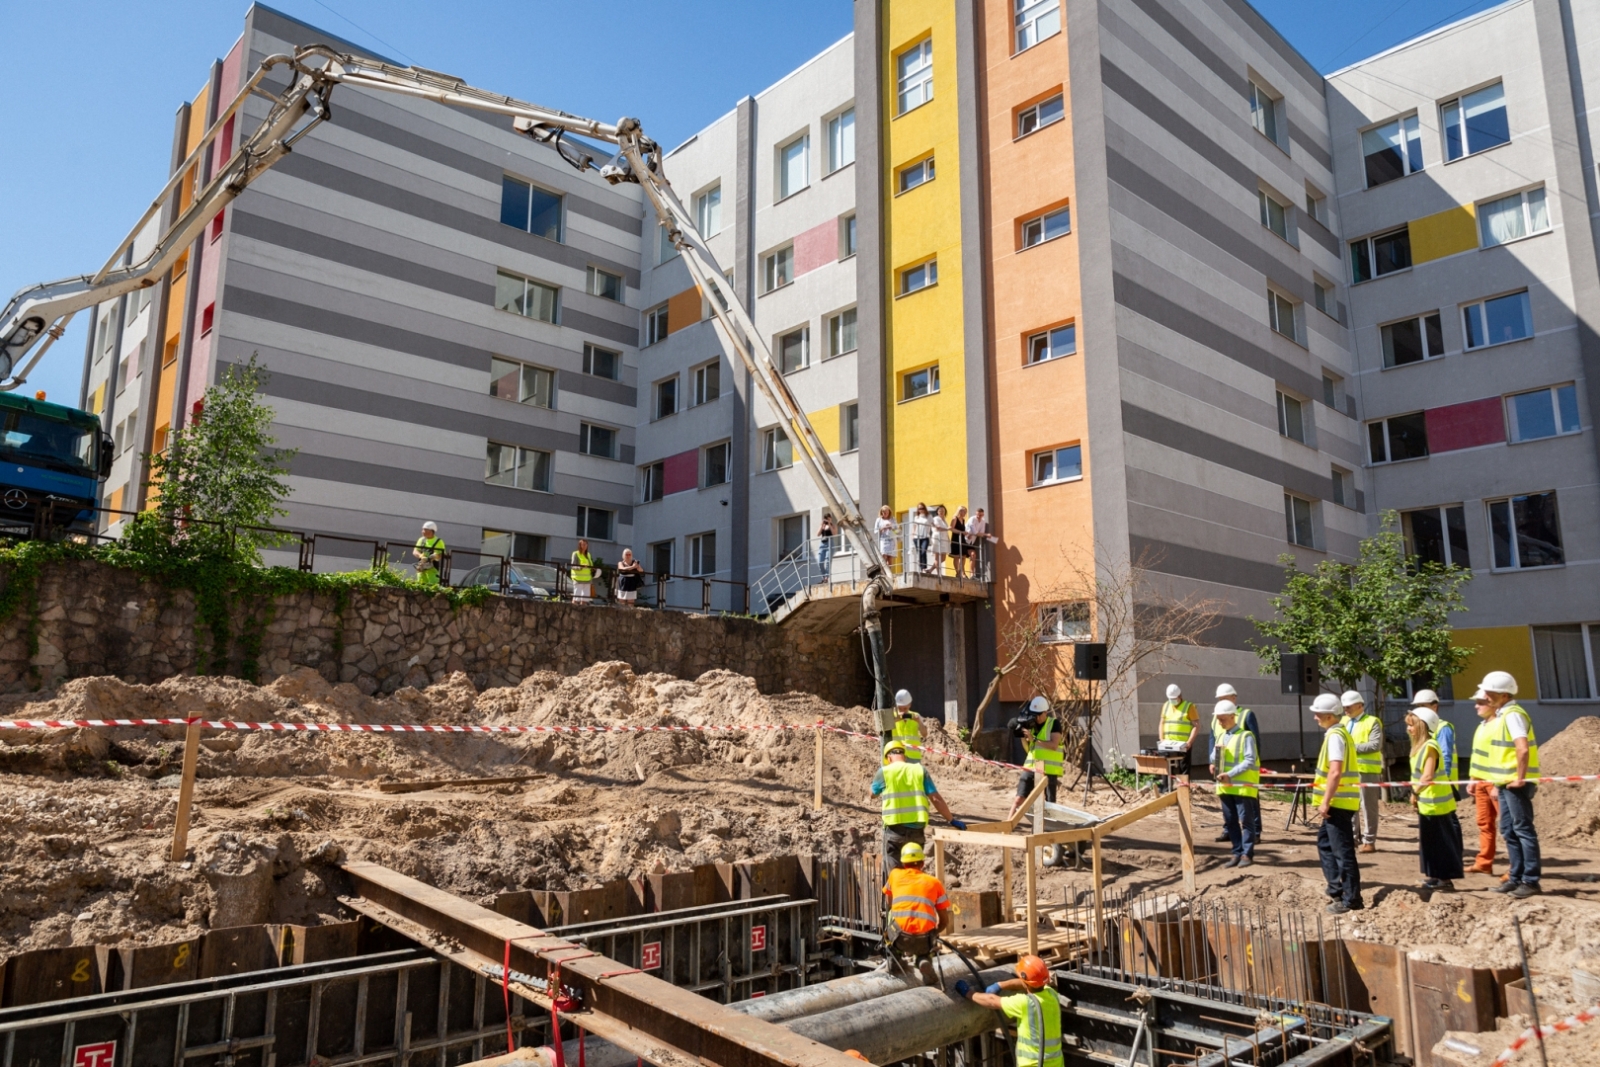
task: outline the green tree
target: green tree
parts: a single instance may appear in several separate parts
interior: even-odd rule
[[[1472,576],[1462,568],[1407,557],[1396,511],[1383,512],[1379,532],[1361,542],[1354,563],[1323,559],[1312,572],[1300,570],[1292,554],[1279,557],[1286,567],[1284,589],[1273,598],[1274,619],[1251,619],[1265,642],[1251,645],[1262,660],[1262,674],[1278,673],[1281,653],[1318,653],[1322,675],[1336,679],[1345,688],[1354,688],[1364,676],[1373,678],[1381,693],[1402,690],[1406,681],[1419,675],[1439,679],[1459,672],[1476,649],[1452,645],[1449,614],[1466,610],[1460,589]]]
[[[139,549],[183,556],[226,556],[242,562],[260,563],[259,549],[280,543],[283,536],[263,528],[287,513],[279,503],[288,494],[287,467],[297,450],[277,449],[270,431],[274,410],[262,402],[260,391],[268,376],[253,353],[248,364],[231,366],[219,381],[208,388],[187,425],[170,435],[166,451],[148,456],[149,486],[158,496],[153,511],[129,533]]]

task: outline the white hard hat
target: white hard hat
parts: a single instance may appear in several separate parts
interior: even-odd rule
[[[1224,715],[1237,715],[1237,706],[1233,701],[1227,700],[1222,700],[1215,705],[1214,713],[1219,716]]]
[[[1031,699],[1028,706],[1028,710],[1034,714],[1046,712],[1050,711],[1050,702],[1046,697],[1039,695]]]
[[[1485,692],[1495,692],[1516,695],[1518,691],[1518,684],[1512,675],[1504,671],[1490,671],[1480,683],[1479,688]]]
[[[1437,713],[1430,708],[1413,706],[1409,712],[1427,725],[1430,737],[1438,732],[1440,725],[1440,719]]]
[[[1220,700],[1227,698],[1234,698],[1238,695],[1236,689],[1230,684],[1225,682],[1218,685],[1215,692],[1215,699]]]
[[[1325,715],[1340,714],[1339,698],[1330,693],[1322,693],[1315,698],[1311,707],[1312,714]]]
[[[1166,697],[1170,700],[1176,700],[1181,698],[1182,694],[1181,688],[1175,684],[1170,684],[1166,689]]]
[[[895,704],[899,707],[909,707],[912,703],[912,697],[908,690],[902,689],[895,694]]]
[[[1427,705],[1431,705],[1439,703],[1439,698],[1436,692],[1430,689],[1421,689],[1416,692],[1412,699],[1411,704],[1413,708]]]
[[[1347,690],[1339,697],[1339,701],[1342,706],[1346,708],[1364,704],[1364,699],[1359,692],[1352,690]]]
[[[432,520],[423,522],[422,529],[437,531],[437,526]]]

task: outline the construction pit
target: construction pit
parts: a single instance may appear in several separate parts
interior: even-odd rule
[[[542,1064],[834,1063],[847,1047],[876,1063],[1010,1063],[994,1014],[879,969],[878,810],[867,789],[879,761],[870,712],[797,693],[763,695],[749,678],[717,670],[690,681],[601,662],[574,676],[537,672],[517,686],[477,691],[466,677],[375,698],[302,669],[260,687],[232,679],[176,677],[151,687],[84,677],[47,692],[0,697],[0,720],[61,722],[156,718],[207,722],[531,728],[521,732],[368,732],[200,728],[192,811],[181,858],[171,859],[188,726],[70,727],[1,731],[0,1067],[292,1067],[299,1064],[447,1067],[507,1053]],[[951,936],[989,982],[1016,957],[1031,872],[1038,929],[1068,1009],[1066,1064],[1399,1063],[1487,1066],[1533,1018],[1510,916],[1519,918],[1540,1017],[1565,1017],[1588,1006],[1600,967],[1600,784],[1546,785],[1539,796],[1545,894],[1522,902],[1491,892],[1499,876],[1468,875],[1454,894],[1419,892],[1414,821],[1406,804],[1386,803],[1378,855],[1361,857],[1367,909],[1328,918],[1312,829],[1269,794],[1255,867],[1224,870],[1220,811],[1210,787],[1096,838],[1097,849],[1063,849],[1065,867],[959,843],[942,846],[943,873],[959,910]],[[1016,771],[973,758],[964,742],[924,719],[929,767],[945,800],[968,821],[1000,821],[1010,809]],[[1544,774],[1584,774],[1600,765],[1600,719],[1583,719],[1541,746]],[[1597,1024],[1551,1035],[1545,1049],[1550,1065],[1596,1064]],[[1120,800],[1100,783],[1059,799],[1105,820],[1152,803],[1150,792]],[[566,990],[576,1002],[558,1006],[562,1041],[553,1039],[550,997]],[[972,972],[952,955],[941,968],[947,986]],[[1477,841],[1471,803],[1462,804],[1464,839]],[[1186,809],[1194,865],[1182,847]]]

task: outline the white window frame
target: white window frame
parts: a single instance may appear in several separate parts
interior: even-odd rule
[[[1258,194],[1260,213],[1260,219],[1262,226],[1286,242],[1293,245],[1293,207],[1273,194],[1259,188]],[[1273,225],[1273,208],[1277,209],[1277,220],[1281,225],[1281,230]]]
[[[584,374],[605,380],[620,381],[622,377],[623,358],[621,353],[596,345],[585,343],[584,348],[582,370]],[[596,363],[595,354],[603,354],[612,357],[617,372],[615,376],[610,376],[599,373],[593,369]]]
[[[1061,33],[1061,19],[1060,0],[1015,0],[1014,11],[1014,54],[1023,52]]]
[[[1578,406],[1575,383],[1567,382],[1532,390],[1525,390],[1503,396],[1508,443],[1513,444],[1529,443],[1582,433],[1581,415]],[[1543,393],[1551,409],[1555,433],[1533,438],[1519,435],[1520,421],[1514,401],[1521,397],[1532,396]],[[1560,401],[1562,392],[1570,391],[1572,399],[1572,409],[1573,422],[1569,425]]]
[[[689,562],[689,576],[694,577],[705,577],[718,573],[716,554],[716,531],[707,531],[702,533],[691,535],[686,539],[688,548]],[[711,565],[710,569],[705,568],[704,553],[708,543],[710,547]]]
[[[777,151],[777,201],[785,200],[809,188],[809,131],[778,146]],[[798,150],[800,177],[800,183],[791,187],[790,156],[791,150]]]
[[[1020,250],[1024,250],[1071,235],[1071,205],[1067,204],[1023,221],[1020,228]],[[1065,229],[1052,234],[1050,232],[1051,224],[1057,220],[1065,220]]]
[[[1426,167],[1425,156],[1420,163],[1412,159],[1411,145],[1414,140],[1418,147],[1418,154],[1422,155],[1419,120],[1417,112],[1411,112],[1362,128],[1358,134],[1362,166],[1363,188],[1370,189],[1422,172]],[[1390,126],[1396,126],[1403,172],[1397,176],[1375,184],[1371,182],[1366,162],[1370,155],[1377,154],[1367,152],[1366,137],[1370,134],[1378,134]]]
[[[616,428],[586,421],[580,423],[580,439],[578,451],[580,454],[602,459],[617,460],[620,452],[620,431]],[[605,431],[611,433],[612,450],[610,454],[601,453],[593,451],[593,430]]]
[[[1057,604],[1041,605],[1038,609],[1038,642],[1042,644],[1070,644],[1093,641],[1093,611],[1091,601],[1083,600]]]
[[[897,298],[911,295],[937,285],[938,281],[937,259],[929,259],[905,268],[898,272],[898,289]],[[914,287],[910,287],[912,276],[919,273],[923,279],[923,283]]]
[[[661,541],[649,543],[646,547],[650,557],[647,566],[647,580],[652,579],[659,581],[665,580],[669,582],[676,569],[676,539],[668,539]],[[665,571],[659,570],[658,559],[661,548],[665,548],[667,557],[667,567]]]
[[[1461,305],[1461,319],[1465,350],[1475,351],[1532,339],[1537,332],[1532,320],[1531,294],[1528,288],[1485,298]],[[1488,303],[1521,295],[1525,306],[1528,332],[1524,335],[1497,341],[1488,339]],[[1478,311],[1478,317],[1485,339],[1481,344],[1471,344],[1473,334],[1471,324],[1474,310]]]
[[[554,457],[552,452],[489,439],[486,444],[486,462],[484,483],[524,491],[548,493],[552,492]],[[509,448],[514,450],[515,462],[512,468],[513,476],[511,483],[490,481],[492,476],[488,470],[487,447]],[[524,468],[530,457],[537,472],[538,456],[544,459],[545,482],[543,486],[536,484],[525,486],[516,484],[518,475]]]
[[[937,395],[940,391],[940,365],[935,363],[907,371],[901,374],[899,403],[905,403]],[[928,389],[914,395],[909,395],[910,384],[912,379],[921,374],[928,374]]]
[[[1036,450],[1029,454],[1029,488],[1035,488],[1081,481],[1083,477],[1082,448],[1081,441],[1068,444]],[[1063,454],[1075,454],[1077,473],[1061,475]],[[1052,472],[1049,477],[1044,477],[1041,472],[1041,460],[1048,456]]]
[[[791,243],[768,253],[762,257],[762,270],[763,296],[794,283],[794,247]]]
[[[700,468],[700,488],[705,489],[730,484],[733,479],[731,441],[726,440],[705,445],[701,447]],[[717,450],[723,451],[723,478],[719,481],[710,481],[711,467],[709,461],[712,453]]]
[[[1461,512],[1462,524],[1462,534],[1466,535],[1465,503],[1455,503],[1416,508],[1406,508],[1400,512],[1401,530],[1406,540],[1406,556],[1411,557],[1416,555],[1414,535],[1411,531],[1410,516],[1423,512],[1434,512],[1437,516],[1443,536],[1443,545],[1446,564],[1470,568],[1470,543],[1467,548],[1468,558],[1464,560],[1455,560],[1455,551],[1450,538],[1450,511]]]
[[[1431,447],[1428,442],[1424,441],[1425,452],[1419,456],[1410,456],[1399,459],[1393,458],[1393,447],[1389,424],[1396,419],[1419,415],[1423,416],[1424,436],[1426,436],[1426,418],[1424,409],[1419,411],[1403,412],[1383,418],[1370,420],[1364,425],[1368,436],[1366,442],[1368,457],[1368,465],[1389,464],[1422,460],[1431,456]],[[1381,425],[1385,449],[1384,459],[1379,459],[1372,455],[1371,440],[1372,427]]]
[[[933,97],[933,73],[932,42],[930,36],[895,55],[897,86],[897,116],[905,114],[931,101]]]
[[[1394,369],[1429,362],[1442,357],[1447,353],[1443,342],[1442,311],[1435,310],[1384,323],[1379,326],[1380,360],[1384,370]],[[1416,323],[1424,353],[1423,360],[1404,363],[1390,362],[1390,353],[1393,344],[1385,339],[1385,331],[1391,331],[1393,327],[1412,322]],[[1435,352],[1429,334],[1429,320],[1438,320],[1439,328],[1439,348]]]
[[[619,303],[625,303],[626,293],[626,280],[622,275],[593,265],[588,265],[586,273],[586,290],[589,295]],[[613,297],[607,296],[601,291],[603,287],[598,284],[600,278],[615,280],[617,296]]]
[[[558,243],[563,243],[565,238],[565,194],[511,174],[503,174],[502,187],[502,205],[500,217],[501,224],[513,225],[504,221],[504,185],[506,181],[511,181],[528,187],[529,210],[528,215],[520,226],[512,226],[522,232],[552,240]],[[557,210],[556,235],[552,237],[532,231],[532,198],[534,190],[555,198],[558,204]]]
[[[694,203],[696,226],[703,238],[709,238],[721,232],[721,186],[719,182],[695,196]]]
[[[645,312],[645,327],[642,347],[647,347],[659,343],[667,338],[670,326],[668,304],[662,303],[650,309]]]
[[[774,426],[763,430],[761,439],[762,467],[763,474],[792,468],[794,463],[793,456],[793,445],[783,427]],[[783,453],[786,448],[788,452],[788,462],[782,462]]]
[[[639,479],[640,503],[656,502],[664,498],[664,460],[660,460],[639,466]]]
[[[1313,278],[1314,304],[1320,312],[1337,321],[1337,298],[1335,285],[1331,282],[1325,284],[1321,276]]]
[[[1310,401],[1286,392],[1281,388],[1276,390],[1276,403],[1279,435],[1286,439],[1309,445],[1312,439]],[[1292,432],[1298,422],[1299,437]]]
[[[922,159],[901,167],[896,176],[896,195],[903,195],[934,180],[936,176],[935,156],[929,155]]]
[[[1478,201],[1474,207],[1478,223],[1480,248],[1485,249],[1503,246],[1551,232],[1552,228],[1550,206],[1545,185],[1538,185],[1513,193]],[[1488,227],[1489,220],[1483,209],[1514,199],[1519,200],[1522,232],[1503,241],[1494,241]],[[1535,228],[1535,223],[1542,213],[1542,228]]]
[[[1354,510],[1356,506],[1356,491],[1354,487],[1354,481],[1353,472],[1337,466],[1331,466],[1330,471],[1330,478],[1332,485],[1332,500],[1336,505]]]
[[[555,409],[556,389],[556,374],[553,369],[491,353],[491,398],[553,410]],[[492,391],[495,380],[493,368],[495,361],[514,365],[519,368],[518,375],[518,399],[496,396]],[[547,393],[547,403],[539,404],[535,399],[537,392],[522,396],[526,388],[526,381],[529,371],[544,375],[548,378]]]
[[[1281,150],[1287,152],[1289,142],[1286,109],[1283,97],[1259,82],[1252,75],[1249,79],[1250,91],[1250,112],[1251,124],[1254,129]]]
[[[1441,156],[1446,165],[1509,144],[1514,139],[1511,135],[1509,120],[1509,110],[1505,98],[1503,81],[1495,81],[1460,94],[1439,104],[1441,147]],[[1496,144],[1473,150],[1468,143],[1464,102],[1467,98],[1495,88],[1500,88],[1500,108],[1507,113],[1507,140]],[[1459,125],[1461,152],[1453,157],[1449,153],[1449,139],[1451,120],[1446,115],[1453,106],[1456,113],[1456,121]]]
[[[827,126],[829,151],[828,166],[828,173],[832,174],[855,162],[855,107],[851,106],[829,118]]]
[[[1586,672],[1587,694],[1583,696],[1565,697],[1545,695],[1559,690],[1550,685],[1541,667],[1539,644],[1539,632],[1557,629],[1555,625],[1540,626],[1536,625],[1530,626],[1530,644],[1533,651],[1535,675],[1540,703],[1555,703],[1560,704],[1593,702],[1600,691],[1600,677],[1597,673],[1597,655],[1596,642],[1600,640],[1600,623],[1564,624],[1569,627],[1574,625],[1578,626],[1584,654]]]
[[[658,421],[676,415],[682,408],[680,407],[679,382],[678,376],[674,374],[653,382],[651,389],[651,422]],[[664,394],[670,390],[672,398],[672,407],[670,411],[662,411],[662,401]]]
[[[1318,501],[1285,490],[1284,497],[1286,528],[1286,539],[1289,544],[1313,550],[1318,550]],[[1300,524],[1294,510],[1296,504],[1304,504],[1306,508],[1307,541],[1300,540]]]
[[[1327,212],[1327,195],[1317,190],[1308,183],[1306,187],[1306,201],[1305,208],[1307,216],[1326,227],[1329,223]]]
[[[828,353],[827,358],[832,359],[858,350],[859,342],[858,310],[855,305],[841,310],[828,317]],[[849,332],[853,341],[845,348],[846,316],[850,316]]]
[[[809,368],[810,361],[809,324],[805,324],[780,334],[774,339],[773,350],[781,374],[791,374]],[[798,342],[800,358],[798,363],[792,367],[787,365],[786,343],[797,334],[799,338]]]
[[[1024,357],[1026,366],[1034,366],[1076,354],[1076,324],[1075,320],[1027,335],[1025,339]],[[1059,351],[1055,344],[1058,334],[1064,334],[1063,343]],[[1039,348],[1042,341],[1043,355],[1035,355]]]
[[[1565,566],[1565,540],[1563,535],[1560,547],[1563,558],[1562,562],[1554,563],[1522,565],[1518,538],[1516,533],[1515,500],[1547,495],[1555,497],[1557,534],[1561,536],[1560,505],[1558,491],[1551,489],[1488,499],[1484,501],[1490,548],[1489,562],[1491,571],[1498,573],[1507,573],[1529,570],[1551,569]],[[1501,565],[1495,558],[1494,513],[1496,506],[1506,507],[1512,535],[1509,544],[1513,561],[1508,565]]]
[[[1021,139],[1064,120],[1065,116],[1064,93],[1059,92],[1017,111],[1014,134],[1014,139]],[[1047,118],[1045,108],[1054,105]]]
[[[1267,291],[1268,303],[1268,324],[1272,331],[1297,344],[1301,342],[1300,323],[1302,316],[1300,309],[1300,303],[1277,289],[1269,287]],[[1287,309],[1287,322],[1288,330],[1284,329],[1285,306]]]
[[[1381,232],[1347,242],[1351,252],[1351,284],[1356,285],[1369,283],[1376,280],[1412,270],[1414,265],[1410,244],[1409,223],[1402,226],[1385,230]],[[1381,272],[1377,270],[1376,241],[1392,237],[1405,233],[1408,261],[1405,265]],[[1373,272],[1368,278],[1355,279],[1356,245],[1363,246],[1369,269]]]
[[[534,321],[539,321],[554,325],[560,325],[561,311],[560,287],[541,282],[519,273],[497,268],[496,309],[500,310]],[[500,306],[499,301],[499,283],[501,278],[518,280],[523,283],[521,302],[524,308],[529,307],[532,290],[536,288],[548,294],[550,299],[551,317],[546,318],[541,315],[525,313],[510,306]]]
[[[853,401],[840,405],[839,412],[840,428],[839,439],[840,453],[845,454],[858,451],[860,446],[859,435],[859,402]],[[853,441],[850,429],[852,422],[852,415],[855,428]]]
[[[714,402],[721,397],[721,359],[715,359],[692,368],[692,383],[690,407],[695,407]],[[714,392],[710,384],[715,378],[715,387]]]

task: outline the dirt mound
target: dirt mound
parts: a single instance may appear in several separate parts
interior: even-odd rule
[[[1600,842],[1600,782],[1567,784],[1548,784],[1541,789],[1537,817],[1540,832],[1554,837]],[[1541,773],[1548,776],[1600,774],[1600,717],[1586,716],[1577,719],[1539,746]]]
[[[1541,773],[1548,775],[1579,775],[1600,773],[1600,716],[1584,716],[1575,720],[1564,729],[1539,745]]]

